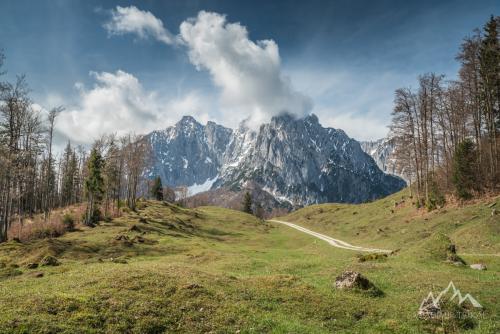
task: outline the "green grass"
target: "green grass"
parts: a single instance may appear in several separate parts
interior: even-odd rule
[[[327,204],[305,208],[282,218],[361,246],[400,249],[396,254],[383,259],[360,261],[356,252],[335,248],[320,240],[285,226],[261,221],[241,212],[212,207],[190,210],[155,202],[144,203],[138,213],[130,213],[92,229],[82,229],[55,239],[38,240],[25,244],[11,242],[0,245],[0,333],[164,333],[391,333],[458,332],[463,330],[457,322],[445,323],[422,322],[415,316],[421,301],[431,291],[439,292],[451,279],[462,292],[471,294],[486,308],[469,333],[498,333],[500,257],[470,254],[493,254],[499,251],[498,221],[493,221],[484,203],[435,213],[418,213],[409,205],[393,206],[404,195],[400,193],[380,201],[360,206]],[[347,269],[358,270],[384,292],[383,296],[375,297],[359,292],[334,290],[335,277]],[[442,251],[450,241],[455,243],[459,254],[468,262],[481,261],[488,266],[488,271],[479,271],[444,263]],[[46,255],[55,256],[62,263],[58,266],[26,269],[25,264],[39,261]],[[131,242],[138,236],[144,238],[143,242]],[[128,237],[115,241],[121,235]],[[34,277],[41,272],[44,277]]]

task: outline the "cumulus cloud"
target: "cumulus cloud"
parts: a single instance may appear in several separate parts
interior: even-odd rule
[[[151,37],[170,45],[176,43],[176,39],[164,26],[161,20],[157,18],[149,11],[143,11],[134,6],[126,7],[117,6],[115,9],[111,10],[111,19],[103,25],[110,35],[120,35],[128,33],[134,33],[140,38],[145,39]]]
[[[149,12],[144,12],[133,6],[129,7],[118,7],[112,11],[111,20],[104,25],[111,34],[133,33],[142,38],[152,35],[157,39],[168,44],[178,43],[185,46],[191,63],[199,70],[208,71],[214,84],[221,89],[219,112],[227,119],[238,113],[240,120],[248,118],[247,125],[259,125],[273,116],[285,112],[300,116],[306,115],[312,108],[311,99],[293,88],[290,79],[282,73],[278,45],[272,40],[251,41],[247,29],[239,23],[229,23],[225,16],[217,13],[200,11],[196,17],[185,20],[180,26],[180,34],[175,38],[166,31],[161,21]]]
[[[279,113],[286,112],[301,116],[305,115],[312,107],[312,103],[309,98],[293,89],[290,80],[283,75],[280,66],[280,58],[278,46],[273,40],[263,40],[255,42],[249,39],[248,32],[245,27],[238,23],[228,23],[225,16],[215,13],[201,11],[196,18],[192,18],[183,22],[180,27],[180,37],[187,47],[190,61],[199,69],[208,70],[215,85],[221,88],[222,92],[221,97],[222,107],[232,112],[239,111],[243,117],[250,117],[251,121],[258,124]]]
[[[182,115],[191,114],[203,120],[208,118],[206,111],[206,102],[201,94],[194,92],[164,101],[154,92],[147,92],[136,77],[126,72],[119,70],[114,73],[103,72],[99,73],[91,72],[96,84],[89,90],[81,84],[75,85],[79,92],[79,101],[77,105],[62,112],[58,118],[56,129],[65,138],[71,139],[73,142],[87,144],[105,134],[114,133],[121,135],[131,132],[145,133],[171,125],[178,121]]]

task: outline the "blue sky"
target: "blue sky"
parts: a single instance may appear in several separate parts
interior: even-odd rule
[[[484,24],[491,14],[500,14],[498,1],[179,1],[19,1],[3,0],[0,4],[0,46],[6,54],[7,79],[12,79],[15,74],[25,73],[32,88],[34,102],[46,108],[61,104],[67,108],[58,124],[59,140],[71,139],[76,142],[88,142],[104,132],[146,131],[171,125],[184,114],[191,114],[203,122],[213,120],[233,128],[242,120],[249,117],[258,123],[264,121],[281,110],[288,109],[299,115],[312,112],[318,115],[322,125],[344,129],[350,136],[361,140],[376,139],[385,135],[390,118],[394,89],[415,84],[417,75],[433,71],[454,79],[458,66],[454,58],[463,37]],[[126,27],[125,15],[140,15],[142,26]],[[160,36],[178,37],[183,21],[187,28],[179,43]],[[215,22],[220,25],[218,30],[208,35],[203,29]],[[240,60],[234,45],[239,43],[242,39],[244,51]],[[230,24],[246,28],[247,34],[229,29]],[[125,9],[135,7],[137,11],[119,12],[117,6]],[[159,21],[162,25],[163,31],[154,30]],[[263,40],[272,40],[271,45],[257,43]],[[199,16],[200,10],[215,15]],[[113,18],[117,19],[115,26],[109,25]],[[205,45],[200,39],[216,47]]]

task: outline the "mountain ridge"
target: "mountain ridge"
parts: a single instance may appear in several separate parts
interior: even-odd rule
[[[287,202],[294,206],[302,206],[315,203],[334,202],[358,203],[373,200],[399,190],[405,185],[401,179],[383,173],[377,166],[371,157],[364,152],[357,141],[347,136],[343,130],[323,127],[315,114],[299,118],[286,113],[272,118],[270,122],[262,124],[258,129],[250,129],[243,123],[236,129],[230,129],[212,122],[202,125],[190,116],[185,116],[173,126],[150,133],[146,138],[151,142],[154,163],[147,173],[149,177],[160,176],[164,184],[175,187],[196,185],[197,192],[226,187],[234,191],[245,189],[247,183],[251,182],[270,194],[280,202]],[[194,195],[192,187],[190,195]]]

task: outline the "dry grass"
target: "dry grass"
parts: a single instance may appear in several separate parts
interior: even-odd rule
[[[76,226],[81,226],[81,218],[85,210],[84,205],[74,205],[61,209],[53,210],[48,218],[46,220],[43,214],[38,214],[33,217],[21,221],[15,218],[8,231],[9,239],[24,242],[40,239],[58,237],[64,235],[69,229],[63,222],[65,214],[74,220]]]

